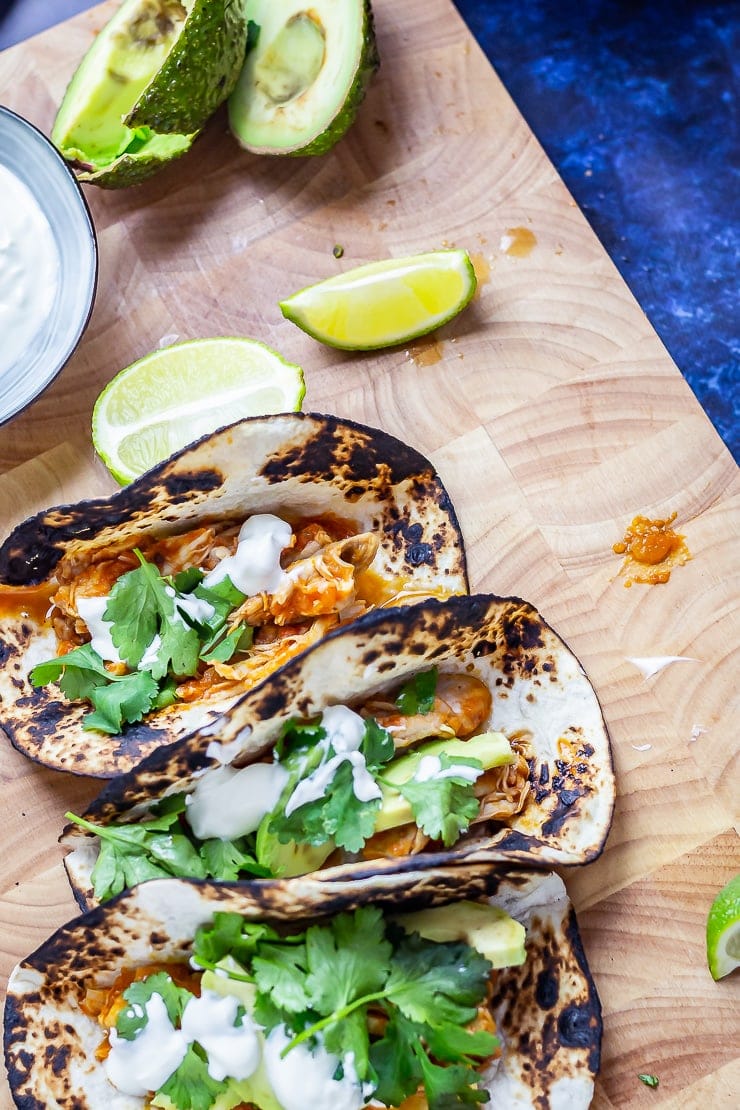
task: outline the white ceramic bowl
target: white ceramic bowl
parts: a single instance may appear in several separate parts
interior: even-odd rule
[[[0,424],[9,420],[23,409],[47,387],[66,364],[80,340],[91,314],[97,282],[97,246],[94,225],[81,190],[72,172],[50,140],[26,120],[0,105],[0,165],[29,190],[49,224],[59,257],[58,279],[50,306],[33,325],[21,349],[0,362]],[[3,229],[3,199],[0,195],[0,234]],[[12,281],[5,281],[5,289],[12,288]]]

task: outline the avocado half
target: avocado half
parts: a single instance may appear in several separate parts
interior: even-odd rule
[[[379,65],[370,0],[251,0],[247,0],[247,18],[260,28],[255,48],[250,51],[228,105],[231,131],[243,147],[257,154],[315,155],[325,153],[347,132],[355,117],[370,80]]]
[[[138,183],[187,150],[211,114],[230,95],[243,64],[247,41],[246,0],[126,0],[98,35],[68,85],[50,137],[80,179],[106,187],[120,187]]]

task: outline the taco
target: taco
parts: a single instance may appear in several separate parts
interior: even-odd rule
[[[459,862],[552,866],[585,863],[600,854],[610,826],[615,791],[608,736],[597,697],[577,658],[531,605],[517,599],[479,594],[376,611],[333,633],[239,701],[207,728],[157,752],[130,774],[111,782],[65,833],[67,871],[81,906],[91,906],[143,880],[170,875],[224,881],[317,874],[343,880]]]
[[[17,1107],[134,1110],[148,1105],[171,1110],[310,1110],[359,1110],[366,1105],[411,1110],[437,1110],[454,1105],[580,1110],[589,1106],[599,1062],[602,1028],[599,1002],[563,883],[556,875],[462,867],[386,876],[371,884],[326,884],[308,880],[225,886],[174,879],[145,884],[63,927],[11,973],[5,1011],[5,1056],[11,1090]]]
[[[244,420],[199,440],[111,497],[51,509],[20,524],[0,548],[0,724],[16,747],[37,762],[75,773],[107,778],[130,769],[155,748],[199,726],[323,635],[376,606],[465,592],[467,584],[462,538],[451,503],[431,464],[422,455],[383,432],[329,416],[290,414]]]

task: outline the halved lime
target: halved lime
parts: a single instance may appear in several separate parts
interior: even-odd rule
[[[305,393],[304,372],[259,341],[240,337],[219,337],[179,343],[151,353],[118,373],[99,395],[92,414],[92,436],[95,449],[116,480],[124,484],[189,443],[241,418],[300,410]]]
[[[466,306],[474,295],[477,283],[473,265],[466,250],[456,249],[434,251],[405,258],[385,260],[364,265],[306,288],[279,302],[283,315],[316,339],[328,345],[343,349],[369,350],[404,343],[433,331],[450,320]]]
[[[708,915],[706,929],[707,961],[711,975],[716,980],[723,978],[740,966],[740,874],[738,874],[719,892],[713,902]]]

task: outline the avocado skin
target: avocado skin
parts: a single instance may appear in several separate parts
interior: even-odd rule
[[[72,159],[65,155],[65,159],[74,171],[78,182],[91,183],[103,188],[116,189],[128,187],[140,184],[151,177],[164,167],[188,152],[197,135],[192,135],[189,142],[179,151],[164,157],[149,155],[143,150],[141,154],[133,155],[124,153],[111,163],[99,169],[92,165],[76,159]]]
[[[182,31],[154,80],[141,96],[125,120],[129,128],[148,127],[158,133],[188,135],[199,130],[233,90],[244,62],[247,40],[246,0],[196,0]]]
[[[374,29],[374,17],[369,0],[365,0],[365,14],[363,28],[363,48],[359,66],[354,80],[343,106],[328,128],[303,148],[285,153],[295,157],[320,155],[329,151],[346,133],[353,123],[371,81],[380,64],[380,59]]]

